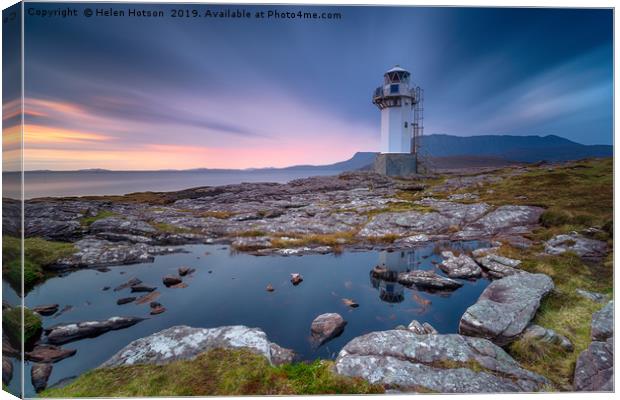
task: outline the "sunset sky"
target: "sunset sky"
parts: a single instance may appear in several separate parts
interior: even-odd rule
[[[119,170],[154,169],[279,167],[297,164],[326,164],[347,159],[356,151],[378,151],[380,114],[371,101],[372,90],[381,83],[384,71],[397,63],[411,70],[414,81],[425,89],[425,132],[460,135],[491,134],[541,135],[554,134],[585,144],[612,144],[612,12],[608,10],[357,8],[306,7],[310,10],[340,12],[344,18],[339,21],[162,19],[79,17],[65,19],[26,17],[25,40],[26,121],[25,142],[26,169],[69,170],[87,168],[103,168]],[[63,7],[59,4],[30,4],[25,7],[38,9]],[[125,10],[128,4],[107,4]],[[164,6],[139,6],[151,9],[168,9]],[[70,5],[81,13],[84,6]],[[244,7],[255,12],[259,7]],[[289,7],[293,12],[304,7]]]

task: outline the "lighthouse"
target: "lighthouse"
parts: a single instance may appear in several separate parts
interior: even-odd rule
[[[391,176],[404,176],[417,173],[419,143],[423,130],[423,90],[411,82],[411,72],[397,65],[384,73],[383,84],[374,90],[372,101],[379,109],[381,113],[381,142],[380,153],[375,162],[375,171]]]

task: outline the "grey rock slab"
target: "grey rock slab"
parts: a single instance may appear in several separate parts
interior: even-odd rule
[[[346,322],[340,314],[334,313],[326,313],[318,316],[312,321],[311,328],[311,333],[312,341],[317,345],[321,345],[343,333],[346,323]]]
[[[604,341],[608,338],[614,335],[614,304],[613,300],[607,303],[602,309],[594,313],[592,317],[591,328],[591,337],[593,341]]]
[[[576,362],[573,383],[574,391],[614,391],[613,366],[614,360],[613,337],[609,337],[604,342],[596,341],[592,342],[587,349],[580,354]]]
[[[121,234],[125,234],[143,236],[148,236],[157,233],[157,230],[149,224],[136,218],[129,218],[109,217],[94,221],[89,227],[89,232],[94,233],[107,232]]]
[[[552,255],[556,255],[564,253],[568,251],[579,255],[581,258],[586,259],[598,260],[606,256],[608,248],[607,244],[605,242],[593,239],[587,238],[580,234],[575,232],[572,232],[568,234],[557,235],[545,242],[545,253]]]
[[[469,224],[462,230],[453,236],[456,239],[468,239],[482,237],[490,237],[500,234],[521,234],[529,232],[532,227],[538,224],[539,219],[544,210],[543,208],[530,206],[505,205],[501,206],[485,215],[476,221]]]
[[[422,335],[431,334],[437,334],[438,332],[433,326],[426,322],[422,323],[416,320],[412,320],[408,326],[405,328],[412,332],[416,334]]]
[[[523,331],[522,337],[529,340],[534,340],[543,342],[556,344],[563,348],[565,351],[572,352],[574,348],[572,344],[569,339],[564,336],[559,334],[553,330],[548,328],[545,328],[539,325],[531,324]]]
[[[432,271],[416,270],[417,271],[403,272],[399,273],[397,279],[399,283],[408,286],[414,285],[419,288],[441,291],[446,290],[455,290],[462,286],[463,284],[453,279],[441,276]]]
[[[460,254],[459,256],[455,256],[452,251],[445,251],[441,253],[443,260],[439,265],[439,268],[447,274],[451,278],[475,278],[480,276],[482,271],[476,262],[470,257],[465,254]]]
[[[175,326],[136,340],[130,343],[101,365],[101,367],[112,367],[125,365],[148,364],[162,365],[177,360],[190,360],[202,353],[217,348],[246,348],[256,353],[264,356],[274,365],[292,359],[292,352],[273,344],[267,339],[267,335],[260,328],[251,328],[239,325],[214,328],[194,328],[186,326]]]
[[[133,317],[112,317],[106,320],[96,321],[88,321],[68,324],[58,325],[45,329],[46,339],[48,343],[57,345],[91,337],[95,337],[112,330],[117,330],[131,327],[145,318]]]
[[[521,261],[508,258],[493,253],[489,253],[481,257],[476,258],[476,262],[491,276],[495,278],[500,278],[524,272],[516,268],[520,265]]]
[[[536,391],[548,382],[544,377],[524,369],[502,349],[485,339],[467,337],[455,334],[442,334],[422,335],[406,330],[392,330],[390,331],[374,332],[352,339],[340,352],[335,363],[337,373],[347,376],[360,377],[374,384],[380,384],[406,392],[423,390],[444,393],[468,393]]]
[[[509,276],[492,282],[483,292],[475,304],[469,307],[461,318],[459,326],[459,333],[470,336],[475,336],[488,339],[499,345],[505,345],[516,339],[530,323],[539,307],[541,299],[554,288],[553,280],[545,274],[533,274],[524,272],[519,274]]]

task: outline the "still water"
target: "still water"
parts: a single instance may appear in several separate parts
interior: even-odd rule
[[[290,169],[286,170],[227,171],[113,171],[44,171],[26,172],[24,179],[24,198],[100,195],[120,195],[134,192],[153,191],[161,192],[182,190],[193,187],[226,185],[248,182],[268,182],[285,183],[295,179],[311,176],[328,175],[336,175],[342,171],[337,170],[305,169]],[[3,173],[5,197],[19,198],[13,193],[19,193],[19,176],[15,173]]]
[[[122,316],[149,316],[149,305],[116,305],[117,298],[132,296],[127,289],[118,292],[101,290],[106,286],[115,287],[135,276],[148,285],[157,286],[161,296],[156,300],[165,306],[167,311],[126,329],[106,333],[98,337],[65,344],[65,348],[77,349],[77,355],[54,364],[49,386],[67,377],[78,375],[99,365],[131,341],[175,325],[206,327],[240,324],[263,329],[271,341],[296,351],[300,359],[333,358],[348,341],[367,332],[391,329],[401,324],[406,325],[413,319],[430,323],[441,333],[457,332],[459,319],[467,307],[474,303],[488,283],[486,279],[465,282],[464,286],[449,294],[428,293],[371,278],[370,271],[376,264],[384,264],[393,271],[404,271],[416,269],[433,270],[443,274],[435,265],[442,260],[433,251],[434,245],[405,251],[383,252],[346,252],[340,255],[307,255],[299,257],[264,256],[260,257],[244,254],[232,254],[228,247],[220,245],[191,245],[182,247],[189,252],[157,257],[153,263],[114,267],[105,272],[92,269],[75,271],[46,281],[27,294],[25,301],[27,306],[58,303],[61,309],[68,305],[74,307],[60,316],[44,317],[44,328],[55,324]],[[309,339],[311,322],[317,315],[329,312],[339,312],[347,322],[344,334],[318,348],[313,347]],[[176,274],[178,266],[190,266],[197,271],[183,280],[190,286],[182,289],[165,288],[160,281],[165,274]],[[474,249],[483,245],[477,242],[451,243],[454,248]],[[290,284],[290,273],[299,272],[305,279],[298,287]],[[30,367],[26,364],[26,395],[34,395],[30,380]],[[359,308],[349,308],[342,303],[342,298],[351,298],[360,304]],[[270,282],[276,290],[271,293],[264,290]],[[4,282],[5,297],[12,289]]]

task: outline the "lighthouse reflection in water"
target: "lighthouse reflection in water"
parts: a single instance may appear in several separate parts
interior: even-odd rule
[[[390,303],[399,303],[403,301],[405,297],[405,287],[397,282],[397,277],[400,272],[406,272],[414,270],[422,265],[422,254],[417,254],[415,250],[410,249],[401,251],[384,251],[379,254],[378,266],[387,268],[388,272],[387,279],[379,279],[373,276],[372,271],[370,274],[371,285],[379,291],[379,296],[381,300]],[[424,257],[429,258],[425,254]]]

